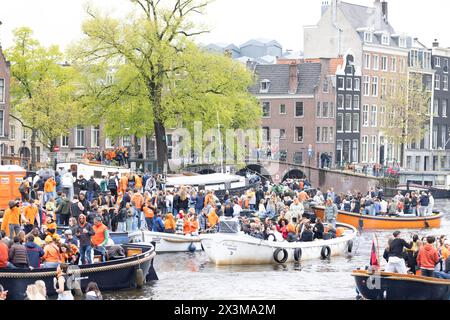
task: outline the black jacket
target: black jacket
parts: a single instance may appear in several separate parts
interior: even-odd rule
[[[78,238],[80,242],[80,246],[84,246],[91,245],[91,238],[95,233],[93,229],[91,224],[87,223],[86,222],[84,226],[81,226],[79,223],[76,229],[76,235]],[[84,233],[83,230],[87,230],[87,233]]]
[[[408,243],[403,239],[397,238],[393,240],[390,246],[388,253],[388,257],[394,257],[403,258],[403,250],[404,248],[411,249],[413,244],[412,243]]]
[[[96,191],[100,190],[99,189],[99,186],[95,180],[93,179],[91,179],[87,181],[87,191],[91,192]]]

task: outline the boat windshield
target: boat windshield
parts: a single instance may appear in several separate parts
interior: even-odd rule
[[[233,219],[227,218],[221,218],[219,222],[219,227],[220,233],[228,233],[226,234],[235,233],[239,233],[240,231],[240,224],[238,220],[239,219],[231,218]]]

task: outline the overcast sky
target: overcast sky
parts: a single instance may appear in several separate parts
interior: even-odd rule
[[[207,24],[212,32],[199,38],[197,42],[206,43],[216,42],[241,44],[252,38],[264,38],[275,39],[281,43],[284,49],[291,49],[297,51],[303,49],[303,26],[316,24],[320,17],[321,0],[215,0],[208,8],[206,14],[197,21]],[[86,17],[84,6],[87,0],[1,0],[0,11],[0,21],[4,22],[0,27],[0,39],[3,47],[9,47],[12,42],[12,30],[18,27],[27,26],[34,30],[36,38],[45,45],[58,44],[64,49],[70,42],[81,37],[81,23]],[[438,38],[442,46],[450,46],[450,40],[448,20],[448,13],[450,9],[450,2],[446,0],[389,0],[389,19],[397,32],[407,32],[410,36],[418,37],[427,45],[431,46],[433,39]],[[134,8],[130,0],[91,0],[91,4],[114,11],[116,15],[120,15]],[[372,5],[374,0],[347,0],[350,2],[365,5]]]

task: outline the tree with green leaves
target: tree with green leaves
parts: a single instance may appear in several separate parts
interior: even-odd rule
[[[38,41],[32,37],[33,33],[30,28],[25,27],[14,30],[14,45],[6,51],[6,55],[11,64],[11,76],[12,118],[18,120],[23,126],[31,131],[31,165],[34,169],[36,162],[36,141],[38,140],[51,151],[56,144],[56,139],[78,124],[83,113],[75,97],[77,73],[75,69],[69,66],[62,66],[63,56],[57,46],[44,47],[40,45]]]
[[[400,145],[400,157],[401,165],[403,167],[405,146],[413,142],[420,142],[424,137],[427,131],[427,125],[429,125],[431,115],[431,91],[426,88],[424,84],[423,75],[419,73],[410,72],[407,77],[395,77],[387,80],[394,85],[388,91],[384,100],[386,109],[385,116],[387,118],[386,125],[383,129],[384,134],[393,141],[396,145]]]
[[[71,48],[71,54],[76,65],[85,70],[97,70],[99,75],[105,75],[110,67],[117,68],[115,82],[103,84],[94,78],[87,87],[92,94],[86,94],[85,101],[89,101],[88,96],[94,97],[90,102],[94,104],[92,109],[98,112],[93,116],[99,118],[98,114],[104,115],[109,127],[107,134],[120,134],[112,128],[121,128],[118,122],[125,120],[124,126],[136,128],[134,134],[147,134],[150,130],[154,133],[156,140],[158,167],[162,170],[166,164],[169,171],[166,129],[184,125],[191,130],[194,120],[202,121],[205,128],[217,125],[217,112],[219,112],[223,128],[255,127],[260,118],[260,109],[255,99],[247,91],[253,80],[250,73],[242,66],[223,56],[209,54],[198,49],[190,39],[207,31],[197,30],[191,20],[193,14],[202,14],[209,1],[189,0],[130,0],[137,5],[139,13],[122,20],[88,9],[89,19],[83,23],[83,32],[87,37]],[[131,105],[138,111],[131,116]],[[108,115],[114,109],[116,114]]]

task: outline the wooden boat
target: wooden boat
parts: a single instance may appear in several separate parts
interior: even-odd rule
[[[423,217],[407,217],[409,216],[402,217],[374,216],[359,214],[343,211],[339,211],[337,218],[337,222],[351,225],[356,228],[370,230],[387,230],[410,229],[435,228],[440,228],[442,219],[444,215],[443,213],[435,214],[431,216]],[[318,218],[324,220],[325,216],[324,211],[326,207],[318,206],[314,206],[312,209]]]
[[[450,296],[450,280],[439,279],[420,276],[389,273],[383,272],[377,273],[373,273],[366,270],[354,270],[351,275],[355,278],[358,291],[365,299],[372,300],[449,300]]]
[[[96,282],[101,291],[108,291],[140,287],[147,281],[159,280],[153,267],[153,260],[156,254],[153,245],[147,245],[131,244],[129,245],[123,245],[126,255],[124,258],[88,265],[70,266],[68,272],[70,284],[73,290],[80,289],[84,291],[89,282]],[[0,282],[8,293],[7,299],[12,300],[23,300],[28,285],[33,284],[38,280],[42,280],[45,282],[48,296],[52,296],[57,294],[54,288],[54,279],[56,275],[56,268],[50,269],[36,269],[32,270],[16,269],[6,269],[0,270]]]
[[[357,235],[357,231],[354,227],[347,225],[341,224],[338,226],[347,229],[342,237],[329,240],[316,240],[312,242],[295,242],[263,240],[247,235],[242,232],[233,232],[234,227],[228,228],[227,231],[214,234],[206,234],[200,235],[201,243],[210,260],[217,265],[251,265],[274,264],[281,264],[289,262],[298,262],[306,260],[318,259],[347,254],[352,251],[353,241]],[[233,224],[233,222],[221,221],[221,223]],[[221,230],[226,229],[221,226]]]
[[[157,253],[193,252],[202,250],[199,236],[188,236],[166,233],[162,233],[146,231],[135,231],[137,232],[123,233],[110,233],[111,239],[117,244],[138,243],[151,244],[155,245],[155,249]]]

